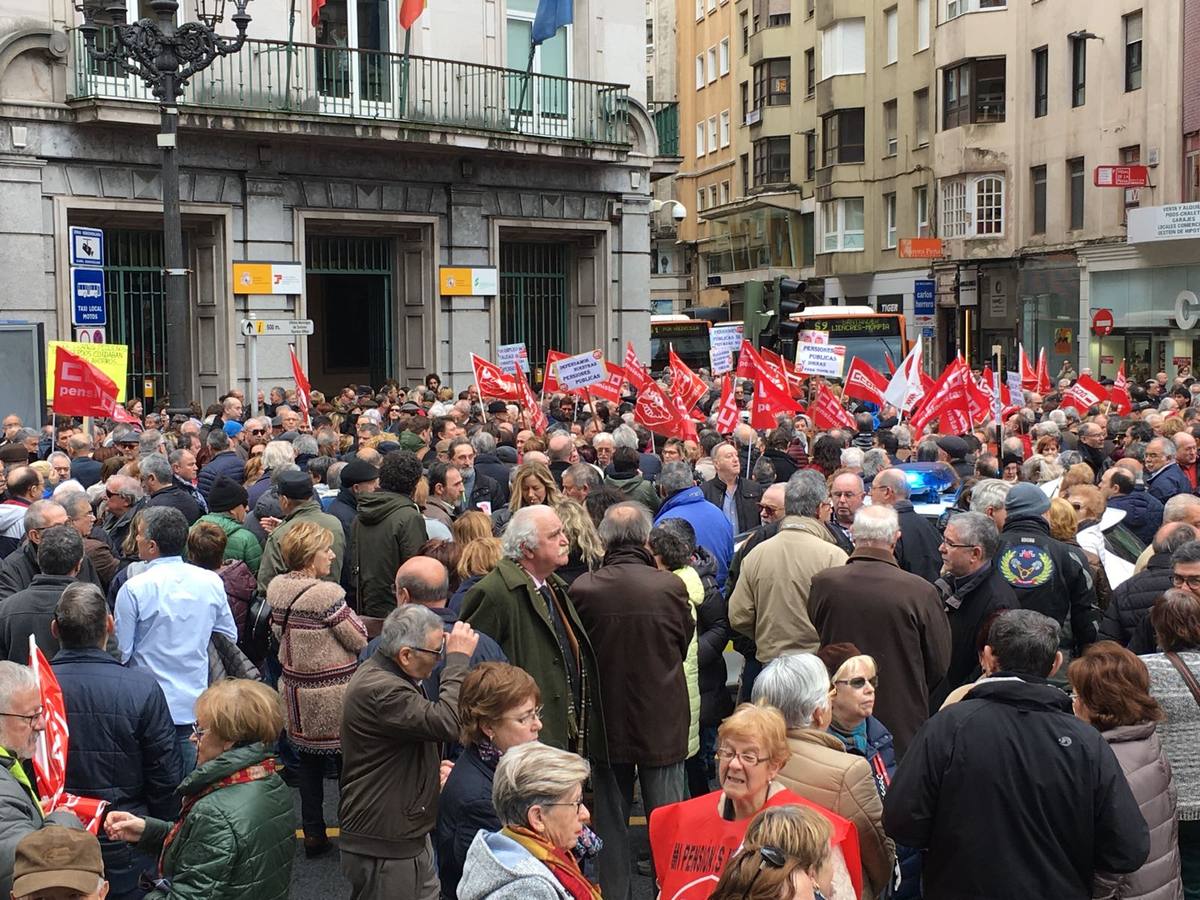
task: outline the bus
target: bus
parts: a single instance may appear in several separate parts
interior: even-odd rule
[[[648,364],[651,372],[657,375],[669,367],[669,351],[673,348],[677,356],[692,370],[710,366],[710,332],[713,325],[707,320],[691,318],[683,314],[651,315],[651,357]]]
[[[847,367],[851,359],[858,357],[886,376],[903,361],[910,348],[904,316],[898,313],[880,313],[867,306],[831,306],[827,307],[812,307],[789,316],[789,321],[797,323],[801,329],[828,332],[830,344],[846,346]]]

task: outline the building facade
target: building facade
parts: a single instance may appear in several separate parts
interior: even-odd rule
[[[530,54],[530,34],[537,0],[432,3],[413,27],[408,58],[395,0],[364,4],[326,0],[313,24],[298,15],[291,33],[285,6],[250,4],[250,36],[242,50],[192,78],[179,106],[183,209],[190,300],[194,398],[206,404],[249,377],[249,351],[237,324],[243,318],[309,318],[316,333],[296,348],[314,386],[327,389],[348,383],[417,382],[430,370],[457,386],[470,381],[469,354],[493,355],[497,344],[525,341],[535,368],[547,348],[600,349],[619,359],[626,340],[648,347],[649,196],[658,138],[647,108],[642,9],[634,0],[575,0],[575,20]],[[0,243],[0,316],[44,322],[49,338],[71,338],[68,226],[104,229],[108,341],[130,346],[130,386],[163,388],[168,367],[162,321],[163,272],[156,104],[140,80],[88,57],[77,28],[81,16],[64,0],[10,0],[0,26],[0,205],[6,212]],[[230,266],[237,260],[302,262],[305,284],[296,296],[234,296]],[[438,278],[440,266],[498,268],[498,296],[442,297]],[[285,338],[261,338],[258,375],[267,383],[290,375]]]

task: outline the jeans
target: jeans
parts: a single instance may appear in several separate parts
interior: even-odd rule
[[[754,682],[764,666],[754,655],[747,655],[745,659],[744,665],[740,680],[740,685],[737,700],[738,704],[751,702],[751,695]]]
[[[614,764],[595,763],[592,770],[595,799],[595,830],[604,842],[604,848],[599,852],[598,866],[602,892],[605,900],[629,900],[631,893],[631,851],[628,823],[632,807],[635,778],[640,785],[642,802],[648,819],[653,809],[687,799],[684,762],[660,767],[646,767],[620,763]]]
[[[711,784],[716,775],[715,757],[717,733],[717,726],[707,726],[701,725],[700,731],[699,751],[685,762],[685,769],[689,797],[694,798],[709,793],[713,790]]]
[[[193,725],[175,725],[176,741],[182,764],[182,772],[185,777],[195,769],[197,764],[197,746],[191,739],[193,732]]]
[[[303,830],[306,837],[326,837],[326,825],[323,814],[324,784],[326,766],[331,754],[319,754],[297,749],[299,759],[298,776],[298,784],[301,802],[301,815]],[[340,776],[342,764],[342,755],[338,753],[332,757],[336,768]]]
[[[1178,842],[1181,859],[1181,871],[1185,900],[1200,900],[1200,820],[1179,821]]]
[[[112,900],[141,900],[147,892],[138,886],[139,877],[142,872],[148,871],[152,874],[157,874],[156,860],[137,851],[130,844],[123,842],[112,842],[101,838],[101,849],[106,879],[109,883],[108,897]]]

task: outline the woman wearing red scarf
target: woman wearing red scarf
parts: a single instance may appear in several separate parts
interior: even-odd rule
[[[600,890],[585,878],[572,852],[591,814],[582,802],[583,784],[589,773],[589,764],[574,754],[533,741],[507,750],[497,764],[493,784],[492,801],[503,828],[497,833],[478,832],[468,851],[457,891],[460,900],[601,900]]]

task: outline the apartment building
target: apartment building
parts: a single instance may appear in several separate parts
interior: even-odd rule
[[[246,384],[251,354],[238,326],[241,318],[308,318],[316,333],[297,348],[316,388],[352,382],[419,381],[431,370],[457,386],[470,381],[469,353],[490,354],[498,344],[524,341],[535,364],[548,349],[600,349],[618,359],[628,339],[647,352],[651,176],[661,173],[657,132],[647,109],[644,0],[575,0],[572,23],[529,54],[536,0],[442,0],[429,4],[413,27],[408,58],[396,0],[368,4],[327,0],[312,23],[305,2],[291,29],[287,4],[250,4],[249,38],[241,50],[193,77],[178,105],[184,233],[191,307],[192,396],[208,404],[232,384]],[[104,230],[108,341],[130,346],[129,385],[165,388],[166,356],[157,103],[144,83],[88,56],[77,27],[82,17],[68,0],[9,0],[0,19],[0,203],[5,221],[0,241],[0,317],[43,322],[47,338],[71,338],[69,226],[91,226]],[[247,296],[233,291],[233,261],[302,262],[303,283],[295,296]],[[472,297],[443,294],[440,267],[493,268],[495,285]],[[289,377],[286,338],[259,338],[259,378]],[[154,14],[131,3],[129,19]],[[182,21],[195,17],[189,4],[178,13]]]

